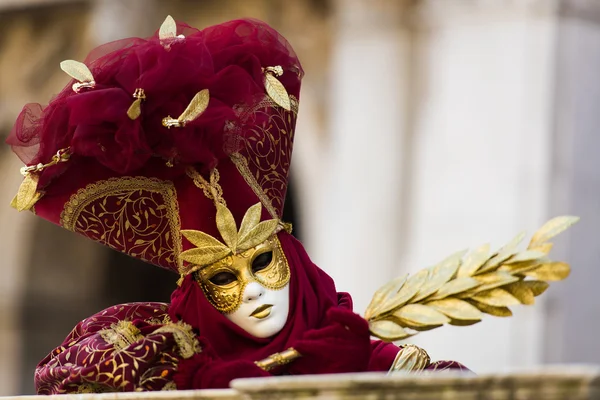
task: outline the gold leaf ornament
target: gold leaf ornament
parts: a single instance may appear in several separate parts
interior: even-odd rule
[[[429,279],[421,288],[415,299],[417,301],[427,298],[435,293],[439,290],[449,281],[455,276],[460,265],[461,257],[466,253],[466,249],[453,254],[437,265],[430,268]]]
[[[426,330],[434,328],[450,322],[450,319],[442,313],[431,307],[416,303],[418,304],[409,304],[397,310],[393,315],[395,319],[400,321],[402,325],[417,330]]]
[[[238,249],[242,249],[246,250],[256,246],[266,240],[274,233],[275,233],[279,225],[279,221],[275,219],[264,221],[259,223],[259,224],[252,228],[250,232],[244,237],[239,237],[238,242]]]
[[[574,224],[579,221],[579,217],[571,216],[560,216],[550,220],[545,224],[533,235],[528,248],[531,249],[542,245],[547,243],[551,239],[562,232],[567,229]]]
[[[162,125],[167,128],[176,127],[185,127],[186,124],[198,118],[207,108],[209,104],[210,96],[208,89],[203,89],[195,95],[181,115],[176,119],[169,116],[162,119]]]
[[[236,223],[234,218],[230,210],[225,206],[221,204],[217,203],[216,205],[217,209],[216,222],[218,229],[225,243],[229,249],[231,249],[232,253],[236,253],[237,247],[238,235]]]
[[[405,275],[392,280],[386,284],[376,291],[365,313],[365,319],[369,320],[373,314],[377,313],[378,308],[384,307],[385,301],[392,295],[398,292],[405,283],[408,277],[408,274]]]
[[[551,262],[549,263],[541,264],[539,268],[530,270],[523,273],[524,275],[538,280],[545,281],[557,281],[562,280],[566,278],[570,275],[570,267],[567,263],[561,262]]]
[[[177,28],[176,23],[172,16],[169,14],[161,25],[159,29],[159,39],[162,40],[174,39],[177,35]]]
[[[379,320],[370,322],[369,323],[369,327],[371,334],[384,340],[390,341],[394,341],[404,339],[409,337],[413,335],[407,331],[397,323],[387,320]]]
[[[65,60],[60,63],[60,68],[72,78],[78,81],[78,82],[72,85],[73,91],[77,93],[83,88],[91,88],[95,87],[95,81],[93,76],[91,72],[87,66],[83,63],[73,60]]]
[[[220,203],[216,203],[217,209],[216,224],[224,243],[210,235],[196,230],[181,230],[182,235],[195,247],[180,253],[180,259],[189,263],[190,265],[183,267],[180,272],[185,275],[195,271],[204,266],[212,264],[232,254],[238,254],[251,248],[263,242],[277,232],[279,221],[274,219],[260,222],[260,216],[262,212],[262,204],[258,203],[247,210],[239,231],[237,229],[234,217],[228,208]]]
[[[171,43],[179,39],[183,39],[186,37],[183,34],[177,35],[177,26],[175,21],[171,15],[168,15],[164,21],[161,25],[159,29],[159,39],[161,43],[166,50],[170,50]]]
[[[500,288],[495,288],[486,291],[475,294],[471,298],[479,303],[482,303],[490,306],[497,307],[505,307],[520,304],[519,300],[513,296],[507,291]]]
[[[257,203],[249,208],[243,218],[240,227],[239,232],[239,236],[242,241],[244,241],[246,236],[248,235],[253,228],[259,224],[262,212],[262,207],[261,203]]]
[[[506,286],[505,289],[507,291],[513,296],[522,304],[527,305],[531,305],[535,303],[535,297],[534,293],[530,287],[523,281],[519,281]]]
[[[71,155],[69,146],[68,148],[59,149],[56,154],[52,157],[51,161],[45,164],[41,163],[34,165],[22,167],[20,171],[24,178],[15,197],[11,201],[11,206],[19,211],[28,210],[32,209],[33,207],[41,197],[42,193],[37,190],[39,181],[39,177],[38,172],[42,171],[47,168],[69,160]]]
[[[270,98],[278,105],[288,111],[292,110],[291,109],[291,101],[288,93],[284,85],[276,78],[283,74],[283,70],[281,66],[277,66],[273,67],[267,67],[263,69],[265,77],[264,85],[267,93]]]
[[[19,211],[29,210],[33,208],[33,207],[40,198],[42,194],[37,191],[38,182],[39,178],[37,174],[27,173],[22,182],[16,195],[11,202],[11,206]]]
[[[445,324],[465,326],[479,322],[485,313],[500,317],[512,316],[510,306],[521,304],[529,305],[534,303],[534,298],[542,294],[550,286],[546,281],[564,280],[571,273],[568,263],[549,260],[548,254],[553,245],[547,241],[577,222],[577,217],[566,216],[552,219],[535,233],[527,249],[519,252],[518,247],[526,235],[521,233],[495,253],[490,253],[488,245],[483,245],[465,256],[465,252],[455,253],[438,264],[423,270],[411,277],[402,276],[385,285],[376,292],[365,314],[372,334],[386,341],[394,341],[406,338],[418,332],[436,328]]]
[[[185,261],[200,266],[213,263],[231,254],[231,249],[212,236],[200,231],[192,230],[181,230],[182,235],[196,247],[181,253],[180,258]]]
[[[130,119],[133,120],[137,119],[141,114],[141,105],[142,101],[146,99],[146,96],[144,90],[140,88],[137,88],[134,93],[133,96],[135,99],[127,111],[127,114]]]
[[[471,304],[463,300],[455,298],[447,298],[440,300],[435,300],[427,303],[427,306],[431,307],[450,318],[451,320],[472,321],[478,322],[483,316],[482,312],[477,308]]]

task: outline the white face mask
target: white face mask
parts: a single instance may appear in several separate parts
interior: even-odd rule
[[[241,305],[233,312],[225,315],[228,319],[251,335],[258,338],[267,338],[273,336],[282,330],[287,320],[289,312],[289,283],[279,290],[271,290],[254,281],[249,283],[244,290]]]
[[[268,338],[278,333],[286,323],[289,311],[289,294],[290,268],[277,236],[274,236],[264,242],[242,253],[229,256],[198,271],[196,278],[206,297],[213,306],[235,324],[253,336],[259,338]]]

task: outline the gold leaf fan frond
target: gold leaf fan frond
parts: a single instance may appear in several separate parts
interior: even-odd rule
[[[192,230],[182,230],[181,232],[186,239],[196,247],[179,254],[181,259],[192,264],[182,274],[189,274],[199,267],[211,264],[229,255],[245,251],[263,242],[276,232],[279,222],[276,218],[260,222],[262,211],[262,204],[258,203],[249,208],[243,218],[239,231],[231,211],[224,204],[217,203],[216,224],[224,243],[210,235],[200,231]]]
[[[534,303],[534,298],[542,294],[550,285],[546,282],[565,279],[571,273],[568,263],[552,261],[547,256],[553,245],[548,241],[577,222],[580,218],[571,216],[562,216],[550,220],[534,234],[526,250],[518,251],[517,247],[525,237],[524,233],[519,234],[510,242],[496,252],[490,254],[490,245],[483,245],[464,257],[466,251],[456,253],[434,266],[420,271],[411,277],[405,276],[392,281],[380,288],[375,294],[365,313],[372,334],[386,341],[394,341],[404,339],[419,332],[436,328],[446,324],[461,326],[476,324],[486,314],[505,317],[513,315],[508,306],[522,304],[529,305]]]

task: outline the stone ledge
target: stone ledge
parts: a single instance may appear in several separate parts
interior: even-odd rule
[[[454,399],[458,400],[511,399],[527,400],[531,399],[558,400],[577,400],[600,399],[600,367],[568,366],[564,367],[550,367],[535,371],[516,371],[511,373],[476,376],[446,372],[434,374],[414,375],[389,375],[378,373],[283,377],[275,379],[266,378],[237,380],[232,382],[232,387],[252,400],[275,399],[281,400],[294,399],[398,399],[427,400]]]
[[[43,396],[30,395],[24,396],[14,396],[4,397],[0,396],[0,400],[190,400],[194,399],[203,400],[243,400],[239,392],[231,389],[217,389],[213,390],[196,390],[174,391],[140,392],[116,393],[90,394],[74,394]]]
[[[516,371],[509,373],[477,376],[445,372],[434,374],[413,375],[374,373],[294,376],[269,378],[241,379],[232,382],[233,389],[134,393],[86,394],[51,396],[30,396],[0,397],[0,400],[41,400],[45,399],[66,400],[185,400],[198,399],[233,400],[300,399],[345,400],[370,399],[427,400],[499,400],[504,399],[533,400],[600,400],[600,366],[561,366],[530,370]]]

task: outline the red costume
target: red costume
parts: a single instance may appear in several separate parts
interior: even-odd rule
[[[275,30],[256,20],[231,21],[199,31],[183,24],[169,24],[169,18],[158,33],[147,39],[125,39],[99,47],[81,64],[67,62],[62,68],[76,79],[46,106],[26,105],[7,141],[28,167],[22,171],[26,177],[12,206],[31,210],[41,217],[105,245],[179,274],[182,278],[170,304],[146,303],[116,305],[79,323],[65,341],[39,364],[34,376],[39,394],[227,387],[231,379],[269,375],[377,371],[389,371],[401,347],[371,340],[367,321],[353,313],[350,295],[336,292],[334,281],[311,261],[300,243],[288,233],[289,227],[280,221],[287,185],[300,88],[303,71],[291,47]],[[289,312],[284,326],[275,336],[258,339],[231,321],[219,307],[239,305],[239,301],[198,284],[205,264],[217,264],[219,257],[234,257],[257,246],[256,240],[267,225],[283,253],[288,280],[281,279],[289,288]],[[267,372],[254,362],[293,347],[302,357]],[[223,232],[230,228],[219,219],[229,211],[236,223],[230,239]],[[429,364],[428,369],[463,368],[459,363],[445,362]],[[250,208],[259,204],[259,214],[251,224]],[[213,247],[192,243],[199,237],[207,243],[216,238]],[[188,260],[212,260],[196,264]]]

